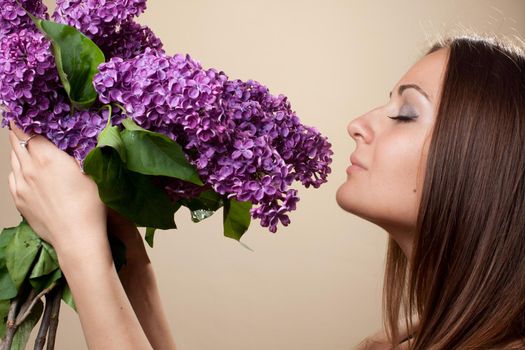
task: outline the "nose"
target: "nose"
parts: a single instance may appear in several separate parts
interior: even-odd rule
[[[363,141],[367,141],[370,135],[369,131],[367,129],[365,118],[364,119],[365,115],[363,115],[353,120],[348,124],[347,129],[348,134],[356,141],[357,144],[359,138]]]

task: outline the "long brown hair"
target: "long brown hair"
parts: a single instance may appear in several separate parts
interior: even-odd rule
[[[406,326],[414,332],[410,345],[412,350],[501,349],[512,341],[525,339],[525,55],[519,46],[502,39],[469,35],[463,35],[437,41],[427,53],[443,48],[448,49],[448,58],[437,116],[432,133],[411,258],[407,258],[393,239],[389,238],[383,295],[384,326],[393,345],[401,342],[399,328],[400,320],[406,319]]]

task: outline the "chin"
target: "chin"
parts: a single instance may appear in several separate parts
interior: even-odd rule
[[[350,188],[350,184],[348,182],[344,182],[337,190],[336,195],[336,201],[339,206],[340,207],[347,212],[357,216],[365,220],[375,223],[375,221],[372,209],[375,209],[366,206],[365,199],[358,193]]]
[[[337,189],[336,194],[336,201],[339,206],[340,207],[344,210],[352,213],[353,211],[352,209],[356,210],[355,209],[351,199],[352,199],[352,194],[348,188],[347,189],[347,184],[346,182],[342,184],[341,184],[339,188]]]

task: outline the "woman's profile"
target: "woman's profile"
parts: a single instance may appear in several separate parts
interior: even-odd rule
[[[385,229],[389,237],[383,296],[384,330],[366,338],[356,349],[412,349],[416,350],[483,349],[524,349],[525,342],[525,52],[501,39],[465,35],[439,41],[401,77],[390,93],[390,101],[349,122],[348,132],[356,143],[346,181],[338,189],[336,199],[342,208]],[[41,237],[55,247],[61,266],[73,294],[88,346],[92,349],[175,349],[175,343],[159,298],[155,277],[140,235],[131,222],[105,206],[99,199],[96,186],[79,168],[77,162],[41,136],[34,137],[24,149],[17,142],[30,138],[12,124],[10,131],[12,171],[9,177],[10,190],[17,208]],[[107,234],[117,235],[127,244],[129,264],[117,275],[112,261]]]

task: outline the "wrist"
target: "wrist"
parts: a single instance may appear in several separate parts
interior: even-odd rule
[[[79,240],[58,244],[54,247],[56,252],[60,267],[66,276],[72,271],[91,266],[96,267],[107,267],[114,264],[109,244],[107,240],[87,240]]]

